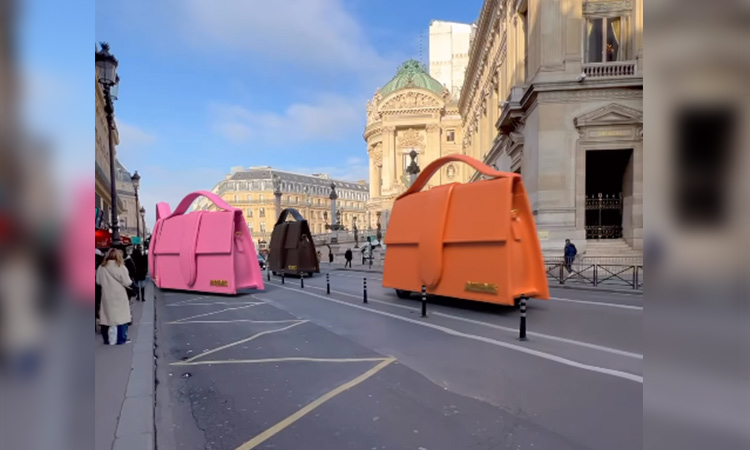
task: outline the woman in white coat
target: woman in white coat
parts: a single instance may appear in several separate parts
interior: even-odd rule
[[[96,273],[96,283],[101,286],[102,296],[100,310],[100,325],[105,345],[110,344],[108,335],[109,327],[117,326],[117,346],[131,342],[127,337],[128,323],[132,322],[129,299],[126,289],[132,282],[127,269],[124,263],[122,250],[117,249],[110,249]]]

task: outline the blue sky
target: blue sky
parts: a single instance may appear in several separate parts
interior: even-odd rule
[[[50,0],[32,0],[38,13],[28,28],[28,54],[54,51],[61,60],[65,51],[82,64],[66,73],[84,90],[80,77],[90,79],[81,55],[91,58],[90,49],[72,51],[69,46],[91,46],[92,23],[95,19],[95,41],[107,41],[120,62],[121,87],[115,110],[122,141],[117,154],[128,169],[141,172],[144,203],[151,218],[155,201],[168,201],[173,206],[191,190],[211,188],[233,166],[266,165],[303,172],[328,172],[331,176],[352,179],[367,178],[367,155],[362,135],[365,119],[365,101],[394,75],[399,64],[409,57],[419,58],[420,34],[423,38],[422,61],[427,62],[427,32],[431,19],[471,22],[477,19],[482,0],[284,0],[276,2],[252,0],[96,0],[94,14],[91,2],[54,2]],[[71,131],[64,142],[77,150],[76,138],[89,142],[87,150],[93,159],[93,126],[75,136]],[[42,70],[55,61],[31,57],[27,65]],[[63,97],[57,99],[63,115],[74,116]]]

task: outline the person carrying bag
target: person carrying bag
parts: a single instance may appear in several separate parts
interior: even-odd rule
[[[96,283],[101,286],[102,296],[100,311],[100,321],[101,331],[105,345],[120,345],[132,342],[127,338],[128,325],[132,320],[129,298],[126,289],[133,283],[124,264],[122,250],[110,249],[96,273]],[[109,331],[111,327],[116,327],[116,343],[111,341]]]

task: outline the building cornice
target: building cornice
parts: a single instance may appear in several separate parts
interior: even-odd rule
[[[459,108],[462,114],[466,114],[466,110],[477,90],[479,68],[491,46],[491,41],[487,36],[494,28],[496,22],[499,18],[499,13],[500,3],[505,0],[485,0],[479,16],[477,26],[477,30],[469,50],[469,62],[465,72],[464,84],[461,89],[461,95],[459,99]]]

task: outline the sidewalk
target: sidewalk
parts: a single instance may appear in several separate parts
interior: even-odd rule
[[[344,268],[344,263],[332,263],[324,262],[320,264],[321,271],[338,271],[340,270],[360,272],[380,273],[382,274],[383,270],[383,266],[373,263],[371,270],[369,264],[361,265],[361,258],[358,265],[356,260],[352,262],[352,268]]]
[[[153,352],[154,330],[154,296],[153,285],[149,283],[146,289],[146,302],[135,301],[132,306],[133,322],[128,334],[133,343],[117,346],[104,346],[100,334],[96,335],[95,350],[95,450],[154,450],[154,361]]]
[[[636,295],[643,295],[643,289],[636,290],[631,288],[625,287],[602,285],[595,287],[592,285],[586,285],[578,283],[566,284],[560,284],[553,279],[549,279],[549,288],[556,288],[574,290],[580,290],[613,293],[622,293]],[[377,273],[382,274],[383,270],[383,265],[373,265],[371,270],[367,264],[363,266],[360,259],[360,264],[353,260],[352,268],[344,268],[344,263],[335,263],[331,264],[326,262],[320,264],[322,272],[331,271],[348,271],[372,273]]]

